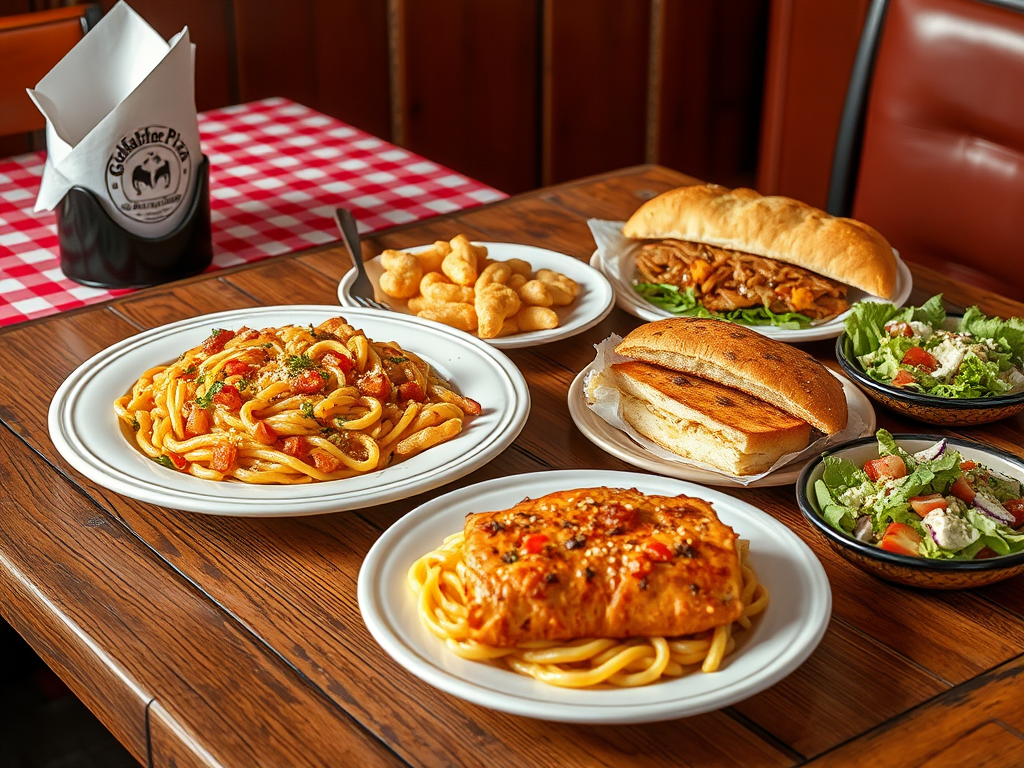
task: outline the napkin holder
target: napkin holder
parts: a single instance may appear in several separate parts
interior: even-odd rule
[[[111,288],[138,288],[167,282],[197,274],[210,265],[213,257],[209,186],[209,159],[204,155],[197,174],[197,189],[188,212],[182,222],[171,232],[159,238],[145,238],[129,232],[116,223],[91,191],[79,186],[71,188],[56,209],[61,269],[68,278],[87,286]]]

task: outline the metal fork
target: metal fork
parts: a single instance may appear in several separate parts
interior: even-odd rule
[[[342,236],[343,241],[354,265],[357,275],[349,290],[349,295],[358,306],[383,310],[392,309],[385,303],[374,300],[374,288],[365,270],[356,222],[351,212],[343,208],[336,208],[335,213],[335,219]]]

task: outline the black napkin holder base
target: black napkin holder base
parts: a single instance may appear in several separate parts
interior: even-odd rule
[[[130,233],[113,220],[91,190],[76,186],[68,191],[56,209],[61,271],[70,279],[87,286],[109,288],[136,288],[150,286],[191,276],[201,272],[211,264],[213,256],[209,185],[209,159],[204,156],[196,174],[198,187],[185,218],[173,231],[160,238],[146,238]]]

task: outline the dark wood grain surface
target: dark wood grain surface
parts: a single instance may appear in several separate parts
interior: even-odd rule
[[[634,469],[590,444],[570,421],[565,400],[571,379],[593,358],[593,344],[640,323],[620,310],[581,336],[544,346],[508,352],[531,386],[532,411],[522,434],[500,457],[456,483],[401,501],[353,512],[296,519],[243,519],[196,515],[136,502],[100,487],[69,468],[48,439],[47,404],[61,381],[89,356],[143,329],[208,312],[259,305],[336,302],[336,285],[350,264],[342,249],[332,246],[131,294],[113,302],[13,327],[0,333],[3,374],[0,384],[0,611],[143,764],[158,766],[346,766],[350,765],[605,766],[656,765],[744,766],[837,765],[953,765],[957,755],[979,755],[989,743],[1012,763],[1023,745],[1024,578],[969,592],[932,593],[893,586],[868,576],[834,555],[804,526],[791,487],[729,491],[781,520],[809,544],[828,572],[834,599],[833,619],[819,648],[799,670],[762,693],[721,711],[672,722],[640,726],[584,727],[543,722],[490,711],[437,691],[399,668],[375,643],[360,619],[355,586],[362,558],[382,532],[410,509],[440,494],[481,480],[550,468]],[[586,218],[623,219],[653,194],[693,180],[660,167],[639,167],[555,187],[466,212],[376,234],[363,242],[364,255],[466,233],[474,238],[539,244],[586,260],[593,249]],[[990,313],[1022,314],[1024,307],[913,266],[916,300],[941,290],[956,305],[979,304]],[[1024,420],[1018,418],[960,432],[1021,454]],[[880,410],[879,423],[898,432],[920,429]],[[830,342],[805,345],[832,366]]]

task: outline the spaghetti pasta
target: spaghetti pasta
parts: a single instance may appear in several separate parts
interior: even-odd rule
[[[453,652],[463,658],[499,663],[516,672],[555,686],[581,688],[603,685],[632,687],[650,684],[667,677],[678,677],[700,668],[704,672],[718,671],[723,660],[735,647],[735,633],[751,628],[751,618],[765,610],[769,600],[768,592],[748,563],[749,542],[740,540],[738,548],[742,578],[743,611],[735,622],[690,636],[673,638],[653,637],[619,639],[603,638],[584,638],[568,641],[530,641],[511,647],[499,647],[480,643],[470,638],[469,613],[464,556],[465,534],[461,532],[448,536],[440,547],[418,559],[408,571],[408,582],[417,599],[418,611],[423,624]]]
[[[421,358],[392,342],[376,342],[338,316],[316,326],[229,330],[217,329],[202,344],[183,353],[174,363],[145,370],[128,394],[114,401],[114,410],[143,453],[166,466],[206,479],[266,484],[289,484],[333,480],[377,470],[457,436],[467,416],[481,413],[480,404],[452,390]]]

